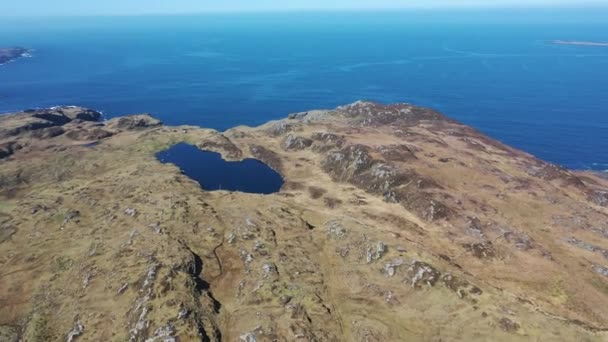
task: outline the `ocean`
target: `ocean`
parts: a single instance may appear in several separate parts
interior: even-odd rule
[[[608,10],[485,10],[430,11],[224,14],[169,16],[4,19],[0,21],[0,46],[23,46],[33,49],[33,56],[0,66],[0,112],[58,105],[80,105],[103,111],[107,117],[147,111],[170,125],[191,124],[223,130],[238,125],[256,125],[300,111],[334,107],[361,99],[387,103],[405,102],[434,108],[499,140],[549,161],[574,169],[608,170],[608,47],[558,45],[549,43],[554,40],[608,41]]]

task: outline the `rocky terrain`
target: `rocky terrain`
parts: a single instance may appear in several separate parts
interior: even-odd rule
[[[167,127],[146,114],[99,121],[100,113],[79,107],[62,107],[0,116],[0,341],[547,341],[608,341],[608,179],[597,174],[569,171],[499,143],[432,110],[404,104],[387,105],[359,102],[335,109],[302,112],[257,128],[238,127],[222,132],[195,127]],[[159,163],[154,155],[180,141],[221,153],[228,160],[257,158],[281,173],[286,182],[279,193],[268,195],[205,191],[173,165]]]
[[[7,48],[1,48],[0,46],[0,65],[9,62],[13,60],[24,56],[28,51],[27,49],[19,47]]]

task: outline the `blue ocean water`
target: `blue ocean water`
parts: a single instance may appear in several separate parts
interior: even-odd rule
[[[189,16],[10,19],[0,21],[0,46],[20,45],[35,49],[33,57],[0,66],[0,112],[64,104],[82,105],[103,111],[109,117],[132,113],[149,112],[171,125],[190,124],[221,129],[243,124],[256,125],[294,112],[317,108],[331,108],[361,99],[385,102],[406,102],[435,108],[500,140],[547,160],[575,169],[608,170],[608,47],[553,45],[550,40],[608,41],[608,9],[574,10],[418,11],[413,12],[228,14]]]

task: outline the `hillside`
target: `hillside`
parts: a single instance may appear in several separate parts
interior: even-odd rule
[[[147,115],[126,116],[99,123],[100,113],[79,107],[59,107],[0,116],[0,340],[66,341],[295,341],[605,341],[608,337],[608,179],[593,173],[568,171],[498,142],[435,111],[406,104],[383,105],[369,102],[359,102],[334,109],[303,112],[257,127],[237,127],[224,132],[190,126],[170,127]],[[285,182],[280,192],[268,196],[222,191],[207,192],[173,165],[159,163],[154,154],[182,141],[219,153],[227,160],[259,159],[281,174]]]

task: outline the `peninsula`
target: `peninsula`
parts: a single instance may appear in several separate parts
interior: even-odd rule
[[[236,127],[224,132],[192,126],[169,127],[145,113],[101,121],[99,112],[79,107],[58,107],[0,115],[0,341],[559,341],[608,341],[608,180],[591,173],[569,171],[496,141],[433,110],[406,104],[387,105],[370,102],[358,102],[333,109],[302,112],[256,127]],[[228,161],[257,159],[281,175],[283,182],[279,191],[268,194],[205,190],[176,165],[159,161],[157,154],[182,143],[219,154]]]
[[[9,62],[18,58],[26,56],[29,50],[24,48],[19,47],[5,48],[1,48],[0,46],[0,65]]]

